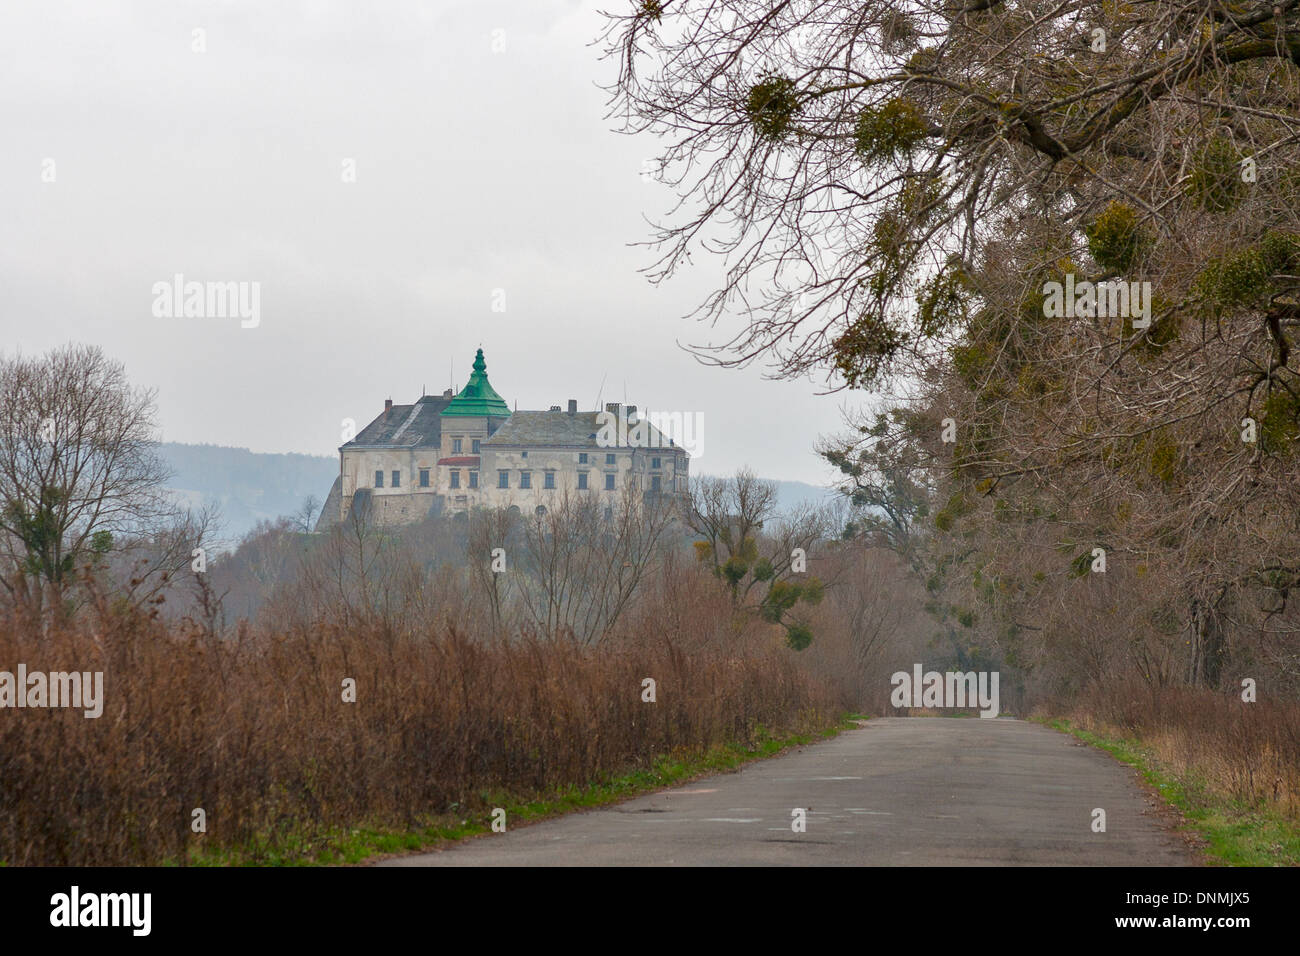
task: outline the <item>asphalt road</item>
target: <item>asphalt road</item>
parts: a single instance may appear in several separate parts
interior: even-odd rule
[[[1102,753],[1043,726],[1010,719],[885,718],[783,756],[603,809],[579,813],[474,839],[449,849],[384,860],[378,866],[588,865],[1192,865],[1196,861],[1137,784],[1135,772]],[[792,831],[792,809],[806,809],[806,833]],[[1092,832],[1093,808],[1106,810],[1106,832]]]

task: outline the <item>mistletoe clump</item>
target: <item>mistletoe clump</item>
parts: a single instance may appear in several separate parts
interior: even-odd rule
[[[768,74],[750,89],[746,104],[746,112],[759,135],[769,141],[776,142],[784,138],[800,109],[794,83],[790,78],[780,75]]]
[[[1128,271],[1133,264],[1150,245],[1150,237],[1141,227],[1135,210],[1127,204],[1113,200],[1106,208],[1085,230],[1090,252],[1097,263],[1108,272],[1122,273]]]
[[[929,129],[923,113],[912,101],[904,98],[893,98],[878,108],[868,107],[859,115],[855,129],[855,145],[857,153],[864,161],[873,162],[891,160],[910,153],[928,134]]]

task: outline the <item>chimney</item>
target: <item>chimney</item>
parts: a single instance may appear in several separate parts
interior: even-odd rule
[[[577,407],[577,401],[572,399],[568,400],[568,415],[576,415]]]
[[[553,405],[549,407],[549,411],[554,412],[560,412],[562,408],[558,405]]]
[[[384,413],[384,418],[385,422],[388,418],[392,407],[392,402],[391,398],[385,400]]]
[[[610,413],[618,415],[621,403],[613,402],[615,403],[606,403],[605,410]]]
[[[445,398],[453,398],[453,391],[450,387],[444,391],[443,396]]]
[[[626,416],[629,423],[633,423],[636,421],[637,411],[637,405],[627,405],[627,412]]]

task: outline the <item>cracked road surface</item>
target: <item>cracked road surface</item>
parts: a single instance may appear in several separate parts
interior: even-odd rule
[[[1169,828],[1131,769],[1070,737],[1037,724],[1008,719],[883,718],[771,759],[602,809],[582,812],[477,838],[448,849],[383,860],[386,866],[606,865],[1194,865],[1198,860]],[[792,809],[806,809],[806,833],[792,832]],[[1093,808],[1106,810],[1106,833],[1092,832]]]

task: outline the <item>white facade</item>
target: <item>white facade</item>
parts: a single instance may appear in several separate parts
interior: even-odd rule
[[[325,507],[343,521],[357,502],[364,502],[371,519],[383,524],[415,522],[434,514],[461,513],[477,507],[518,509],[531,513],[570,497],[591,495],[614,506],[630,488],[639,494],[684,495],[689,483],[689,454],[652,429],[638,433],[644,447],[605,447],[601,444],[598,412],[578,412],[572,400],[568,410],[526,411],[492,418],[442,414],[450,395],[424,399],[412,406],[386,406],[384,414],[341,450],[340,478]],[[635,407],[627,410],[635,423]]]

